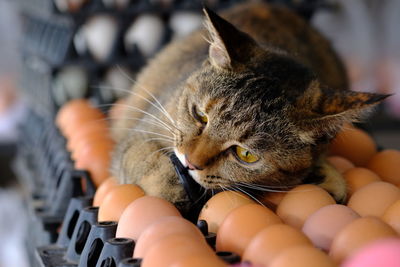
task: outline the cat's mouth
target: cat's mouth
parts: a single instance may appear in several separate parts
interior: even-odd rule
[[[175,154],[179,160],[182,165],[188,170],[188,174],[192,177],[192,179],[200,185],[204,187],[200,181],[200,178],[198,172],[195,170],[191,170],[189,169],[185,159],[185,155],[181,153],[175,147],[174,152]]]

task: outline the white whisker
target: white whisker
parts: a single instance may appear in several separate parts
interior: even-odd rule
[[[236,186],[232,188],[236,189],[245,194],[261,205],[265,207],[265,205],[252,195],[243,189],[239,187]]]
[[[173,141],[165,138],[159,137],[157,138],[150,138],[145,140],[146,143],[152,141],[157,141],[157,140],[169,142],[174,143]]]

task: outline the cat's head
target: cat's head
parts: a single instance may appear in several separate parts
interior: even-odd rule
[[[218,189],[222,187],[242,186],[251,188],[253,184],[274,185],[292,185],[300,183],[315,162],[323,147],[337,132],[345,122],[357,120],[367,110],[385,97],[377,94],[352,92],[344,90],[332,90],[322,85],[312,71],[285,53],[277,50],[261,48],[249,35],[242,32],[210,10],[206,10],[206,24],[210,37],[209,54],[207,59],[199,70],[189,77],[179,101],[177,124],[182,132],[177,136],[175,152],[182,163],[190,169],[190,173],[196,181],[204,187]]]

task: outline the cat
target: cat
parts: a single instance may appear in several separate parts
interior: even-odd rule
[[[350,91],[345,69],[329,42],[305,21],[288,8],[261,3],[244,3],[224,11],[221,17],[205,7],[205,27],[183,39],[172,42],[150,61],[140,73],[126,102],[127,107],[123,117],[114,123],[114,135],[117,141],[117,147],[113,153],[112,173],[122,183],[133,183],[142,187],[146,194],[163,198],[173,203],[180,209],[185,209],[188,199],[168,156],[174,152],[195,181],[208,190],[234,189],[247,193],[258,200],[266,191],[284,190],[303,183],[317,184],[331,193],[338,202],[343,202],[346,197],[346,185],[343,178],[325,159],[327,145],[345,123],[358,120],[384,99],[386,95]]]

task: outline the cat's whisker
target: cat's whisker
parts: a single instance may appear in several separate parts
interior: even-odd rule
[[[172,134],[175,136],[176,133],[171,128],[167,128],[162,124],[157,121],[151,120],[152,119],[135,118],[127,118],[126,120],[138,121],[150,124],[156,126],[157,126],[163,129],[167,130]]]
[[[154,151],[150,154],[147,157],[147,158],[150,157],[156,153],[161,152],[167,151],[164,153],[172,152],[174,148],[173,146],[168,146],[170,147],[163,147]]]
[[[265,207],[266,206],[255,197],[251,194],[245,190],[237,186],[234,186],[233,189],[237,190],[245,194],[261,205]]]
[[[164,112],[164,113],[174,126],[176,123],[165,108],[163,106],[157,98],[153,94],[137,81],[132,78],[118,65],[117,66],[117,67],[121,73],[133,83],[137,85],[145,92],[156,101],[156,102],[159,106]]]
[[[247,188],[260,191],[269,192],[273,192],[278,193],[287,192],[290,190],[281,190],[273,189],[265,187],[254,186],[249,184],[237,183],[239,187],[240,186],[247,187]]]
[[[146,143],[151,141],[155,141],[157,140],[169,142],[174,143],[174,141],[164,138],[160,137],[156,138],[150,138],[145,140],[144,142]]]
[[[256,186],[262,188],[279,189],[292,189],[293,187],[298,185],[297,183],[295,184],[276,185],[269,185],[261,184],[251,183],[243,182],[239,182],[240,184],[245,185],[252,186]]]
[[[124,104],[113,104],[111,105],[116,105],[121,106],[127,108],[131,110],[137,111],[147,115],[151,117],[163,125],[168,128],[171,126],[169,125],[165,122],[159,118],[148,112],[139,108],[130,105]],[[106,104],[104,105],[100,105],[103,106],[110,106],[110,104]]]
[[[137,132],[153,134],[159,136],[164,137],[172,141],[175,139],[173,137],[158,133],[144,130],[140,129],[131,128],[117,127],[110,127],[113,129],[125,130]]]

